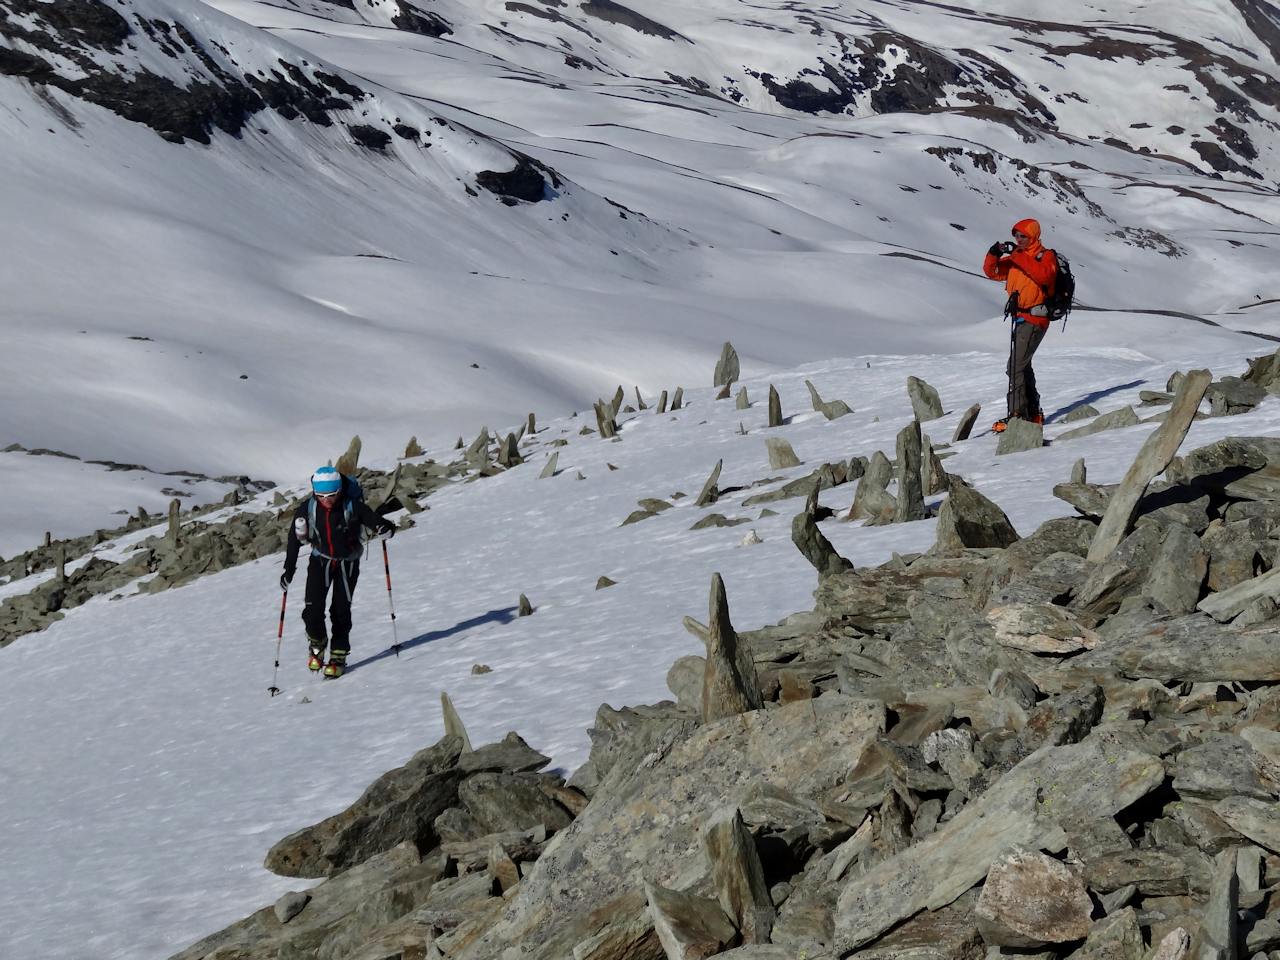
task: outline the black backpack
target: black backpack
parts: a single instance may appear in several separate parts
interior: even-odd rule
[[[1045,302],[1050,322],[1061,319],[1065,322],[1074,305],[1075,283],[1069,260],[1063,255],[1055,251],[1056,275]]]

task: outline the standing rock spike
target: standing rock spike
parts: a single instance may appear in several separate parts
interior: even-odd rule
[[[763,703],[753,661],[749,649],[739,646],[737,635],[731,623],[724,584],[719,573],[714,573],[712,580],[709,607],[710,620],[708,626],[707,653],[702,692],[702,719],[705,724],[727,717],[762,708]]]

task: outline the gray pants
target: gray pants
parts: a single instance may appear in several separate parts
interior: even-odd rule
[[[1034,324],[1023,321],[1014,325],[1009,363],[1007,369],[1009,379],[1008,416],[1029,420],[1041,412],[1040,399],[1032,366],[1032,359],[1047,330]]]

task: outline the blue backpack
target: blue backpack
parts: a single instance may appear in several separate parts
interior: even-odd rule
[[[362,487],[358,479],[343,474],[341,491],[343,495],[344,511],[344,523],[349,529],[355,510],[356,504],[362,502],[364,498]],[[308,541],[312,546],[312,555],[327,556],[320,551],[316,539],[316,500],[314,495],[309,498],[308,505]],[[359,542],[363,544],[363,526],[359,526]]]

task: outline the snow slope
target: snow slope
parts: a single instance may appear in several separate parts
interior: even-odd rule
[[[352,802],[369,782],[442,734],[438,693],[448,691],[478,744],[515,729],[567,771],[585,759],[595,707],[663,700],[665,670],[675,658],[700,648],[678,623],[684,613],[703,619],[712,571],[724,575],[735,625],[749,630],[810,606],[815,574],[789,541],[789,524],[802,501],[775,503],[776,517],[739,506],[757,480],[803,475],[820,463],[886,449],[911,414],[904,386],[908,373],[933,381],[950,413],[925,431],[942,442],[971,401],[998,408],[1004,390],[1000,354],[972,353],[947,357],[870,356],[818,364],[744,383],[756,403],[743,412],[704,389],[689,392],[690,406],[674,414],[626,417],[617,444],[578,434],[581,418],[552,422],[526,450],[530,462],[492,479],[447,487],[390,546],[402,656],[395,658],[376,556],[365,564],[365,583],[356,594],[352,672],[334,684],[307,675],[302,627],[291,609],[278,698],[268,697],[278,601],[278,558],[238,568],[159,595],[92,601],[42,633],[20,639],[1,652],[0,845],[5,851],[0,954],[8,958],[162,958],[300,884],[268,874],[259,864],[273,841]],[[1146,348],[1078,349],[1062,338],[1047,342],[1039,375],[1055,415],[1086,399],[1105,411],[1135,401],[1138,389],[1161,388],[1172,369],[1207,363],[1219,374],[1239,371],[1254,345],[1239,335],[1196,326],[1187,337],[1163,339],[1150,322],[1135,318]],[[961,443],[946,464],[1000,503],[1022,533],[1072,509],[1049,493],[1082,455],[1095,482],[1118,481],[1151,426],[1142,425],[996,459],[992,435]],[[830,520],[822,529],[840,551],[861,566],[932,545],[936,520],[871,529]],[[1194,424],[1187,447],[1223,436],[1280,432],[1280,404],[1269,398],[1255,413]],[[767,434],[787,437],[805,464],[788,471],[769,471],[764,443],[767,383],[778,386],[789,424]],[[722,529],[688,530],[706,512],[690,502],[718,459],[724,460],[721,488],[744,486],[711,509],[751,523]],[[831,423],[809,409],[806,377],[828,398],[846,398],[856,412]],[[640,497],[670,498],[678,490],[688,496],[654,519],[619,528]],[[554,438],[563,438],[556,478],[536,480]],[[846,511],[854,484],[825,492],[823,503]],[[523,591],[537,608],[532,618],[514,618],[516,598]],[[751,528],[764,542],[739,546]],[[596,591],[601,574],[618,585]],[[476,662],[494,672],[473,677]]]
[[[742,490],[716,508],[751,524],[689,532],[698,511],[685,500],[653,520],[619,529],[639,497],[693,495],[721,457],[724,487],[769,477],[761,429],[768,382],[779,386],[802,467],[890,447],[910,412],[902,382],[912,373],[936,384],[951,414],[929,432],[945,440],[959,410],[980,399],[988,419],[1002,412],[1007,329],[997,317],[1004,295],[976,272],[984,250],[1030,213],[1075,265],[1082,308],[1046,341],[1036,366],[1052,422],[1082,400],[1110,410],[1192,365],[1235,374],[1279,337],[1274,17],[1252,0],[1168,3],[1093,1],[1065,25],[1059,3],[1003,1],[974,6],[847,0],[832,4],[631,1],[629,8],[686,40],[645,33],[601,0],[554,5],[401,1],[347,8],[317,0],[127,0],[109,7],[131,27],[54,28],[51,12],[101,10],[102,4],[0,0],[0,215],[14,227],[0,235],[0,441],[107,460],[295,483],[361,433],[368,461],[387,466],[412,433],[443,457],[455,436],[516,425],[532,409],[562,447],[558,477],[537,482],[542,457],[497,478],[445,489],[391,547],[405,654],[393,659],[380,582],[369,568],[356,600],[355,671],[335,685],[305,675],[295,597],[281,678],[286,696],[267,698],[278,602],[276,559],[153,596],[95,600],[0,652],[1,958],[160,958],[295,886],[259,866],[271,842],[348,804],[372,778],[439,735],[438,691],[449,690],[478,743],[515,728],[567,770],[582,762],[595,706],[661,699],[669,662],[697,648],[678,619],[703,613],[711,572],[724,574],[736,624],[749,629],[809,606],[815,577],[788,540],[794,501],[769,518],[740,508]],[[0,552],[22,549],[48,529],[82,533],[148,501],[125,474],[83,476],[75,463],[0,455]],[[1139,426],[997,460],[992,437],[968,441],[948,463],[1003,505],[1021,532],[1070,509],[1048,491],[1084,455],[1094,481],[1118,480],[1150,427]],[[578,435],[579,411],[621,383],[648,396],[683,384],[692,407],[628,421],[617,445]],[[838,548],[861,565],[931,544],[932,521],[897,527],[823,526]],[[724,339],[737,345],[754,409],[710,401],[711,369]],[[1275,399],[1252,414],[1195,424],[1187,444],[1278,430]],[[537,203],[485,189],[484,176],[534,170],[545,183]],[[856,412],[830,424],[809,411],[805,377]],[[393,28],[411,8],[440,16],[450,32]],[[1218,176],[1195,141],[1218,145],[1232,164]],[[532,618],[512,619],[520,591],[539,608]],[[831,507],[848,507],[848,487],[824,495]],[[753,527],[764,543],[738,546]]]
[[[496,4],[434,4],[453,31],[438,38],[392,29],[320,0],[294,7],[239,0],[129,0],[131,38],[78,53],[125,75],[157,75],[175,84],[223,84],[233,107],[273,76],[303,78],[266,89],[265,97],[308,98],[307,85],[328,84],[326,126],[271,108],[237,117],[234,137],[198,111],[210,141],[177,143],[56,86],[0,75],[0,132],[12,146],[0,158],[0,214],[24,227],[1,236],[0,407],[9,412],[0,441],[58,448],[82,456],[291,481],[354,433],[387,456],[414,434],[437,442],[536,411],[547,417],[582,408],[620,381],[649,389],[700,383],[727,338],[753,373],[856,352],[958,352],[995,347],[980,332],[1002,298],[976,271],[983,250],[1032,212],[1076,266],[1084,302],[1099,309],[1174,310],[1265,333],[1280,333],[1273,271],[1278,203],[1273,176],[1210,178],[1151,119],[1171,93],[1148,88],[1148,75],[1177,80],[1177,44],[1160,46],[1158,63],[1125,56],[1077,70],[1045,60],[1034,20],[1008,20],[1013,8],[967,15],[924,4],[848,2],[823,13],[772,3],[748,22],[737,5],[644,5],[648,15],[699,41],[692,48],[567,8],[564,18],[588,17],[590,32]],[[1034,110],[996,103],[1005,72],[973,69],[968,90],[993,104],[962,109],[946,97],[918,112],[803,113],[757,92],[742,100],[702,95],[667,77],[749,68],[787,79],[834,42],[837,21],[850,38],[908,32],[941,56],[967,49],[1002,61],[1019,89],[1053,93],[1057,128],[1029,126]],[[1252,65],[1249,77],[1275,78],[1274,55],[1228,4],[1197,4],[1181,35]],[[480,170],[504,170],[521,152],[547,164],[547,200],[512,205],[476,186]],[[1156,14],[1140,3],[1093,10],[1092,21],[1134,19],[1134,28],[1082,23],[1059,32],[1148,30]],[[1251,143],[1274,129],[1271,105],[1249,99]],[[40,0],[6,0],[10,21],[38,29]],[[590,47],[599,69],[566,66],[561,37]],[[367,125],[391,139],[382,151],[361,145],[352,131]],[[1145,156],[1122,138],[1142,133],[1159,149]],[[1207,95],[1178,111],[1215,112]],[[877,71],[872,94],[901,82]],[[0,51],[35,49],[5,34]],[[173,24],[169,39],[137,18]],[[419,132],[415,141],[391,132],[397,122]],[[825,16],[820,36],[804,24]],[[192,43],[171,40],[180,25]]]

